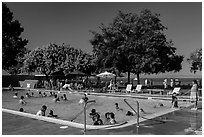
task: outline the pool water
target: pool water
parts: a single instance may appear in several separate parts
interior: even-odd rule
[[[196,111],[192,111],[188,108],[179,111],[177,111],[152,119],[140,123],[140,126],[137,130],[136,125],[133,125],[125,128],[106,130],[89,130],[85,133],[88,135],[137,135],[135,134],[144,135],[193,135],[195,134],[195,130],[198,130],[202,125],[202,114],[201,110]],[[18,116],[6,113],[2,113],[2,134],[5,135],[57,135],[67,135],[65,134],[74,135],[80,135],[84,134],[83,130],[71,127],[69,127],[65,129],[60,129],[61,125],[55,124],[50,123],[42,121],[30,119],[25,117]]]
[[[85,122],[84,121],[83,112],[83,105],[78,103],[79,101],[83,96],[78,94],[72,94],[66,93],[67,95],[68,101],[60,101],[59,103],[55,103],[52,101],[53,97],[38,97],[38,91],[33,94],[37,97],[25,98],[25,99],[28,103],[25,105],[20,105],[18,102],[19,99],[13,99],[14,92],[3,91],[2,94],[2,107],[5,108],[14,110],[18,111],[21,107],[23,107],[25,111],[32,114],[36,114],[39,109],[40,109],[42,105],[44,105],[48,106],[48,110],[46,112],[46,116],[51,108],[54,112],[54,114],[57,114],[60,118],[61,119],[70,121],[74,118],[74,122],[81,123]],[[90,119],[88,114],[89,114],[93,108],[97,110],[101,116],[101,120],[105,121],[105,113],[107,112],[111,112],[115,113],[116,117],[116,119],[118,123],[133,119],[135,117],[126,116],[127,111],[131,111],[131,109],[125,104],[123,100],[125,98],[118,97],[96,96],[90,95],[88,96],[89,100],[96,100],[96,103],[87,105],[87,124],[91,124],[91,126],[93,122],[91,118]],[[171,106],[171,101],[153,100],[141,99],[137,99],[140,103],[140,108],[144,108],[142,109],[146,112],[145,114],[141,113],[139,114],[142,115],[148,115],[166,110],[169,110]],[[128,98],[128,101],[132,107],[136,110],[137,108],[136,104],[135,99],[132,99]],[[115,103],[116,101],[119,105],[119,106],[124,111],[117,111],[115,108]],[[24,95],[25,95],[26,91],[24,90],[19,90],[18,92],[19,96]],[[155,108],[153,107],[159,103],[161,103],[165,106],[161,107],[157,107]],[[185,106],[186,102],[184,102]]]
[[[200,128],[202,125],[202,114],[201,109],[196,111],[192,111],[188,108],[185,108],[185,109],[178,111],[173,112],[150,120],[145,121],[140,123],[140,125],[138,129],[137,130],[136,125],[133,125],[125,128],[112,130],[95,130],[87,132],[87,134],[99,134],[103,135],[105,134],[112,135],[110,134],[116,135],[114,134],[122,135],[126,135],[124,134],[131,135],[135,134],[144,135],[191,135],[195,134],[195,131],[200,129]]]

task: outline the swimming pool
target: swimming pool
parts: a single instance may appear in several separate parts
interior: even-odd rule
[[[171,105],[170,101],[156,100],[147,100],[142,99],[144,100],[140,100],[140,107],[145,109],[144,110],[148,113],[153,114],[158,112],[162,112],[166,110],[169,110],[169,108]],[[123,97],[122,99],[119,97],[116,98],[112,96],[111,97],[103,96],[98,96],[97,99],[98,104],[95,105],[95,107],[99,107],[99,109],[101,105],[101,111],[102,113],[105,107],[106,110],[109,106],[109,110],[110,110],[114,109],[110,107],[110,104],[114,104],[115,100],[116,101],[120,103],[122,108],[123,108],[127,111],[129,109],[126,105],[125,107],[125,103],[119,102],[121,101],[125,98]],[[13,105],[16,100],[11,99],[13,93],[9,92],[3,91],[3,107],[9,107],[13,108],[14,107],[11,105],[18,106],[20,105],[18,104]],[[54,105],[55,109],[57,107],[58,109],[57,105],[64,106],[64,107],[59,108],[57,112],[61,112],[59,111],[63,109],[61,108],[67,108],[67,105],[70,106],[72,105],[68,103],[69,104],[52,104],[54,103],[49,101],[53,99],[51,98],[44,98],[43,101],[48,100],[48,105],[50,106]],[[40,107],[42,102],[42,98],[37,98],[33,99],[36,105],[31,105],[26,106],[28,111],[29,109],[33,110],[33,106],[34,106],[34,108]],[[98,130],[92,131],[90,129],[89,134],[112,134],[108,132],[116,131],[114,130],[106,130],[102,131]],[[71,95],[67,97],[73,97],[73,100],[70,102],[77,105],[78,99],[80,99],[81,95],[77,94],[74,95],[70,94]],[[154,105],[158,103],[158,102],[160,103],[162,102],[163,103],[165,107],[157,108],[153,109],[153,104]],[[128,119],[124,119],[124,114],[121,113],[119,118],[118,116],[117,119],[122,118],[121,120],[125,121]],[[136,107],[135,102],[135,100],[130,100],[130,104],[134,107]],[[81,116],[81,119],[78,119],[78,123],[79,122],[83,123],[83,113]],[[19,94],[25,94],[25,92],[23,89],[22,91],[20,90]],[[96,96],[89,96],[90,99],[96,99]],[[139,133],[141,131],[140,128],[144,127],[142,126],[140,126],[138,130],[139,130],[138,134],[143,134],[141,133],[143,132]],[[74,106],[70,107],[74,110],[78,110],[76,106],[72,107]],[[133,124],[134,129],[131,129],[134,131],[133,134],[135,134],[135,129],[135,124]],[[111,100],[111,103],[109,104],[106,99]],[[145,117],[150,115],[142,115],[142,114],[140,115]],[[74,115],[70,117],[72,117],[77,114],[75,113],[71,113]],[[120,134],[126,134],[126,132],[122,133]],[[147,119],[151,118],[152,117],[147,117]],[[184,105],[188,103],[184,102]],[[33,112],[34,115],[37,112]],[[63,115],[65,114],[66,115],[68,113],[64,113]],[[141,122],[142,125],[144,125],[142,123],[144,122]],[[125,129],[126,127],[125,128],[121,128],[121,129]],[[117,132],[113,133],[116,134],[117,134]],[[106,104],[105,106],[102,104]],[[127,127],[131,127],[133,126],[129,126]],[[152,109],[151,111],[148,110]],[[62,118],[63,119],[65,117],[62,117]],[[148,121],[150,120],[145,120]],[[90,124],[92,123],[87,123]],[[37,101],[37,105],[36,103]]]
[[[39,109],[40,109],[42,105],[46,105],[48,107],[47,114],[48,114],[51,109],[55,112],[54,113],[59,115],[60,119],[65,120],[72,121],[74,118],[74,122],[81,123],[85,122],[82,120],[84,119],[83,114],[83,105],[78,103],[79,101],[83,96],[84,95],[79,94],[75,94],[65,93],[68,97],[68,101],[61,101],[58,103],[53,102],[53,97],[39,97],[38,92],[34,92],[35,97],[27,98],[24,99],[28,102],[26,105],[20,105],[18,102],[19,99],[15,99],[11,97],[14,95],[14,92],[10,92],[6,91],[3,90],[2,95],[3,96],[2,101],[2,107],[4,108],[13,110],[17,111],[21,108],[23,108],[24,109],[26,113],[36,114]],[[128,97],[101,96],[92,95],[88,95],[89,100],[96,100],[96,103],[88,104],[87,107],[87,124],[92,124],[92,120],[90,119],[88,115],[91,111],[91,109],[95,109],[100,113],[101,117],[101,119],[105,120],[105,116],[104,118],[106,112],[112,112],[116,114],[116,118],[118,122],[118,123],[133,119],[132,117],[129,117],[125,115],[127,111],[128,111],[132,110],[124,103],[123,99],[126,98],[132,107],[136,110],[137,110],[135,99]],[[140,104],[140,108],[141,108],[147,113],[140,113],[140,115],[147,115],[152,114],[166,110],[168,110],[171,106],[171,101],[159,100],[158,100],[137,99],[137,100]],[[18,92],[19,98],[21,95],[25,96],[26,90],[19,90]],[[120,108],[124,111],[118,111],[115,109],[115,105],[116,101],[118,103]],[[163,107],[155,107],[158,103],[163,104]],[[60,96],[64,93],[57,93],[59,97]],[[182,102],[181,105],[185,105],[188,103]],[[48,95],[49,93],[46,92]]]
[[[195,134],[195,130],[198,130],[202,125],[202,114],[201,110],[196,111],[192,111],[188,108],[186,108],[179,111],[174,112],[140,123],[140,127],[136,131],[136,125],[134,125],[127,127],[118,129],[104,130],[89,130],[85,133],[91,135],[133,135],[137,134],[142,135],[187,135],[191,134],[191,135]],[[3,113],[2,116],[2,134],[5,135],[67,135],[81,135],[83,134],[83,130],[77,128],[69,127],[65,129],[60,129],[61,125],[51,123],[37,120],[30,119],[25,117],[18,116],[7,113]]]

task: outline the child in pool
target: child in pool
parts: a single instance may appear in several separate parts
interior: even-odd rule
[[[53,101],[55,102],[59,102],[60,101],[59,96],[58,98],[56,94],[55,93]]]
[[[121,107],[120,109],[118,103],[115,103],[116,110],[119,111],[123,111],[123,109]]]
[[[26,98],[28,98],[32,96],[28,94],[30,93],[26,93]]]
[[[62,99],[62,100],[67,101],[68,100],[66,94],[63,94]]]
[[[13,97],[14,98],[18,98],[18,93],[16,91],[15,94]]]
[[[19,109],[20,112],[24,112],[24,109],[22,108]]]
[[[26,104],[26,101],[24,100],[24,96],[21,96],[19,102],[21,104]]]
[[[43,97],[47,97],[47,95],[44,91],[43,96]]]
[[[110,124],[116,124],[115,115],[116,114],[112,113],[110,115]]]
[[[95,122],[94,120],[94,125],[103,125],[103,121],[100,119],[100,115],[98,114],[96,117]]]
[[[45,116],[45,113],[47,109],[47,106],[45,105],[43,105],[39,111],[38,111],[36,115],[39,116]]]
[[[39,96],[42,97],[43,97],[42,93],[43,92],[39,91]]]
[[[49,115],[48,113],[48,117],[52,117],[57,118],[59,116],[55,115],[54,116],[53,110],[50,110]]]
[[[97,118],[97,115],[99,115],[94,108],[93,110],[92,108],[91,113],[89,113],[90,119],[91,117],[94,122]]]

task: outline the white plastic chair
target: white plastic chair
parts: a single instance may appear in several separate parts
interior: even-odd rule
[[[168,95],[172,95],[173,93],[180,94],[180,91],[181,87],[175,87],[172,92],[171,90],[168,94]]]
[[[126,92],[131,92],[132,88],[132,84],[127,84],[126,89],[122,91],[125,92],[128,93]]]
[[[133,92],[138,92],[136,93],[142,92],[142,86],[143,85],[139,84],[135,87],[137,88],[132,91]]]

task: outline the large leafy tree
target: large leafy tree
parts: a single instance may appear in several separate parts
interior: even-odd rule
[[[139,79],[139,75],[142,73],[151,74],[156,73],[163,73],[171,71],[178,71],[182,69],[181,63],[183,60],[183,56],[176,55],[176,49],[173,45],[172,41],[167,41],[164,31],[167,29],[161,22],[159,18],[159,14],[153,14],[148,10],[143,10],[139,15],[131,13],[124,13],[120,11],[114,20],[107,27],[103,24],[99,27],[101,32],[91,31],[94,36],[90,41],[93,46],[93,51],[97,59],[96,63],[98,68],[99,69],[115,67],[121,72],[128,72],[128,82],[130,82],[130,73],[136,74],[138,79],[138,83],[140,83]]]
[[[65,74],[67,74],[75,70],[79,70],[85,73],[89,73],[90,74],[93,70],[94,72],[94,65],[92,61],[91,55],[84,53],[80,50],[74,48],[69,45],[63,45],[59,46],[55,44],[51,43],[50,44],[44,47],[35,49],[26,55],[25,58],[24,65],[22,69],[27,72],[32,72],[36,71],[42,74],[44,74],[48,77],[50,74],[56,71],[61,70],[65,72]]]
[[[202,48],[198,49],[195,50],[195,51],[191,53],[189,58],[187,60],[191,66],[190,71],[194,73],[195,73],[199,70],[200,72],[202,69]]]
[[[14,20],[13,14],[10,10],[5,3],[2,3],[2,68],[6,70],[13,70],[16,72],[17,70],[15,69],[21,67],[23,61],[22,59],[25,53],[29,52],[28,51],[25,46],[26,46],[28,42],[29,41],[20,37],[21,34],[24,30],[18,20]]]

